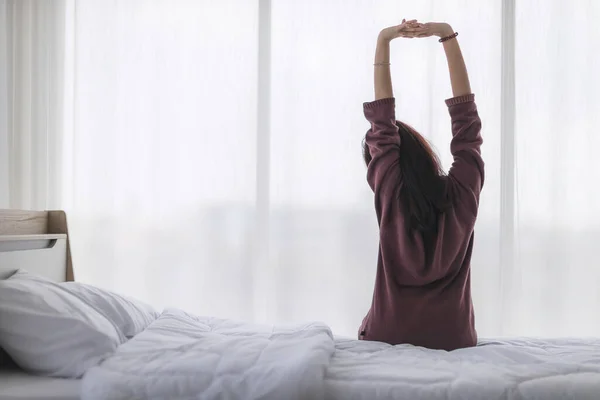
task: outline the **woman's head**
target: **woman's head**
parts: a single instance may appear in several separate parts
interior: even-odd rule
[[[412,127],[396,120],[400,137],[399,158],[399,165],[402,184],[399,191],[399,200],[406,216],[407,228],[424,232],[436,231],[438,217],[447,206],[446,181],[445,173],[438,157],[427,140]],[[367,145],[363,142],[363,157],[367,167],[372,159]]]

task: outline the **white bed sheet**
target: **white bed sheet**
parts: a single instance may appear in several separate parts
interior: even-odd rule
[[[477,347],[448,352],[424,349],[407,345],[393,346],[382,343],[336,338],[336,350],[325,375],[327,398],[348,400],[407,399],[448,400],[452,399],[485,400],[493,399],[528,400],[566,399],[579,400],[600,400],[600,339],[527,339],[481,340]]]
[[[0,400],[80,400],[80,380],[71,380],[43,377],[31,375],[19,370],[13,369],[0,369]]]

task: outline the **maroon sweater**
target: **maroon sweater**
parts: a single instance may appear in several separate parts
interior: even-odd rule
[[[473,247],[474,227],[478,209],[479,197],[484,179],[484,164],[479,150],[482,140],[480,135],[481,123],[472,94],[446,100],[452,123],[451,151],[454,159],[447,181],[451,207],[439,217],[437,237],[428,258],[420,234],[405,230],[404,216],[396,193],[401,190],[402,176],[398,163],[400,140],[395,115],[395,98],[387,98],[364,104],[364,115],[372,125],[365,138],[372,158],[368,166],[367,180],[374,192],[375,207],[380,231],[380,244],[374,293],[371,307],[359,330],[359,338],[393,344],[407,343],[428,348],[450,350],[477,345],[470,285],[470,261]]]

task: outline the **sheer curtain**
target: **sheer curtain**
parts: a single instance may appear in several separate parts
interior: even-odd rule
[[[362,102],[372,100],[372,59],[377,31],[406,17],[449,21],[458,30],[484,126],[486,180],[476,232],[472,281],[478,332],[483,336],[514,335],[600,335],[600,296],[596,293],[600,278],[593,245],[600,239],[599,175],[593,159],[598,127],[599,56],[592,47],[598,42],[600,10],[596,2],[485,1],[329,1],[249,0],[197,1],[120,0],[109,2],[81,0],[61,2],[22,2],[38,8],[43,3],[62,18],[49,19],[64,27],[29,42],[37,46],[44,42],[50,58],[24,59],[8,49],[28,42],[14,33],[20,30],[14,2],[1,2],[0,17],[10,21],[0,42],[3,66],[21,62],[32,70],[58,74],[58,102],[41,96],[39,102],[60,127],[45,135],[40,114],[18,115],[19,124],[34,120],[31,133],[4,116],[28,107],[16,101],[13,93],[36,93],[46,89],[16,87],[23,79],[2,71],[0,207],[62,207],[69,211],[77,278],[141,298],[159,307],[176,306],[195,313],[263,322],[326,321],[337,334],[353,336],[371,301],[378,242],[376,222],[359,144],[368,126],[362,114]],[[451,163],[449,120],[443,100],[452,96],[443,52],[436,40],[400,40],[393,43],[392,61],[398,116],[431,138],[446,167]],[[35,171],[44,171],[46,186],[27,185],[36,203],[23,196],[20,182],[34,182]],[[32,160],[50,169],[23,170]],[[44,163],[34,155],[40,145],[46,149]],[[28,137],[18,152],[9,146]]]
[[[600,54],[597,50],[600,39],[600,4],[594,1],[554,2],[549,7],[541,1],[517,1],[516,96],[515,172],[516,216],[516,255],[509,303],[510,319],[505,321],[511,333],[522,331],[537,335],[551,332],[555,335],[587,334],[600,336],[600,272],[597,249],[600,242],[600,170],[595,159],[600,143]],[[570,26],[567,34],[560,25]]]
[[[65,2],[61,0],[38,1],[28,0],[1,0],[0,5],[0,206],[5,207],[39,209],[60,207],[63,172],[61,168],[63,153],[64,114],[65,18]]]

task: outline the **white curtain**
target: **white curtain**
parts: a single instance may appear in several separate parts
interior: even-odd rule
[[[511,318],[507,323],[512,333],[522,331],[541,335],[550,332],[555,335],[600,335],[600,262],[598,258],[598,245],[600,241],[600,170],[595,157],[600,146],[600,54],[598,47],[600,40],[600,2],[579,0],[574,2],[554,1],[549,4],[539,1],[517,1],[516,90],[516,222],[516,262],[512,269],[508,306]]]
[[[378,243],[377,227],[359,144],[368,127],[362,114],[362,102],[372,100],[372,61],[377,30],[406,18],[449,21],[458,30],[484,126],[486,180],[476,232],[472,282],[478,332],[483,336],[514,335],[556,336],[600,335],[600,275],[594,246],[600,239],[600,173],[593,158],[599,145],[600,78],[599,31],[600,7],[593,1],[490,0],[368,1],[133,0],[0,2],[2,61],[0,206],[33,208],[61,207],[69,211],[76,278],[132,295],[160,307],[175,306],[200,314],[267,322],[326,321],[337,334],[353,336],[371,301]],[[449,120],[443,100],[452,96],[443,51],[434,39],[393,42],[392,61],[398,116],[432,139],[445,165],[449,166]],[[16,62],[31,76],[38,76],[35,85],[24,86],[25,76],[13,73]],[[514,114],[502,107],[502,100],[513,99]],[[37,17],[44,21],[27,27]]]
[[[25,0],[0,0],[0,207],[39,209],[60,207],[63,173],[61,169],[63,153],[64,113],[64,73],[65,53],[64,42],[65,26],[64,1],[58,0],[39,1]]]

